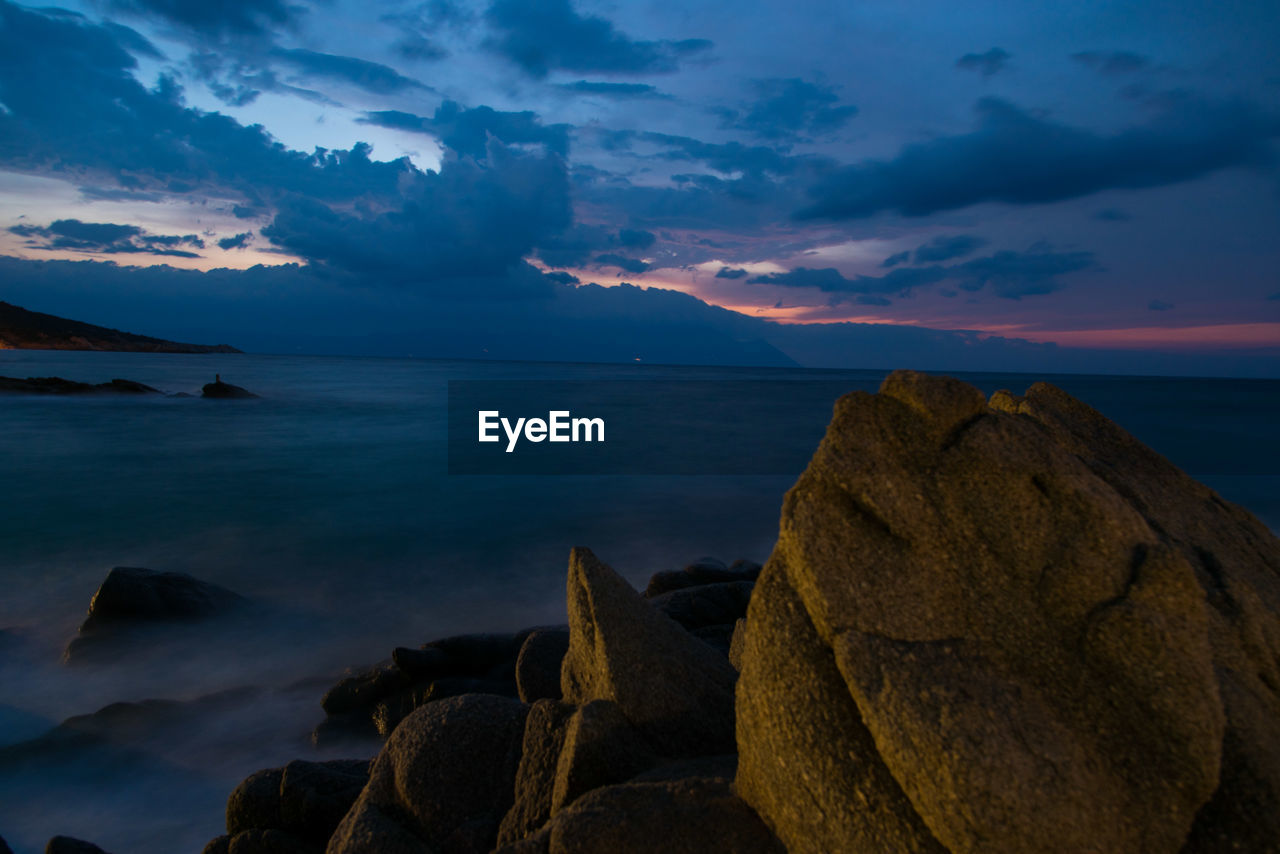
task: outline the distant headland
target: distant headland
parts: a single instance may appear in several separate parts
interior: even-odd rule
[[[86,350],[191,354],[216,353],[225,354],[242,352],[226,344],[208,345],[182,343],[124,332],[118,330],[32,311],[0,301],[0,349]]]

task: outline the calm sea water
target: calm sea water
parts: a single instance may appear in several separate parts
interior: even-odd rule
[[[231,403],[186,399],[0,397],[0,745],[12,748],[0,765],[0,832],[18,852],[38,851],[55,832],[79,836],[118,852],[196,852],[221,829],[226,794],[243,776],[259,768],[317,755],[306,735],[322,716],[317,699],[344,667],[381,660],[395,645],[413,645],[451,633],[562,622],[565,560],[571,545],[586,544],[635,582],[703,555],[764,560],[772,546],[780,502],[792,476],[451,477],[446,474],[446,384],[449,379],[839,380],[848,390],[876,388],[883,372],[565,365],[275,356],[208,356],[0,351],[0,376],[58,376],[95,382],[124,376],[170,392],[195,392],[216,373],[263,395],[263,400]],[[1228,498],[1248,507],[1274,529],[1280,526],[1280,382],[1276,381],[1063,376],[1050,379],[1095,406]],[[261,606],[253,617],[217,623],[91,667],[64,667],[59,658],[105,572],[116,564],[184,571],[239,591]],[[187,700],[232,692],[113,726],[103,738],[14,749],[65,718],[121,701]],[[725,384],[727,400],[765,438],[795,427],[757,399],[732,400],[734,385]],[[986,389],[1024,389],[1036,376],[960,375]],[[824,427],[828,407],[812,421],[814,443]],[[673,407],[670,426],[678,432],[683,410]]]

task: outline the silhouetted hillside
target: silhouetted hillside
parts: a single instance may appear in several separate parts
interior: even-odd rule
[[[175,353],[237,353],[241,351],[228,345],[205,345],[181,343],[139,335],[32,311],[0,301],[0,349],[104,350],[111,351]]]

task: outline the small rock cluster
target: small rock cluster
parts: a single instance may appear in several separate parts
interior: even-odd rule
[[[736,674],[727,657],[734,626],[744,617],[759,566],[742,560],[730,567],[710,559],[654,576],[644,597],[584,548],[571,555],[569,625],[502,634],[463,635],[394,651],[390,660],[337,682],[322,699],[328,718],[315,731],[318,741],[377,734],[388,739],[371,772],[365,766],[337,768],[298,762],[252,775],[230,796],[226,834],[210,843],[207,854],[283,851],[488,851],[497,847],[526,851],[557,832],[585,840],[604,831],[595,811],[615,800],[650,811],[632,819],[651,830],[681,812],[670,808],[691,797],[682,820],[707,845],[729,833],[761,851],[774,850],[773,836],[728,788],[734,772],[733,691]],[[287,803],[322,801],[310,821]]]

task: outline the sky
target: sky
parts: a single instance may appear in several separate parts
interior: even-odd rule
[[[1280,374],[1280,3],[1196,0],[1125,2],[831,2],[514,0],[370,2],[339,0],[96,0],[30,7],[0,2],[0,298],[43,311],[167,337],[199,335],[260,350],[494,357],[679,360],[844,366]]]

